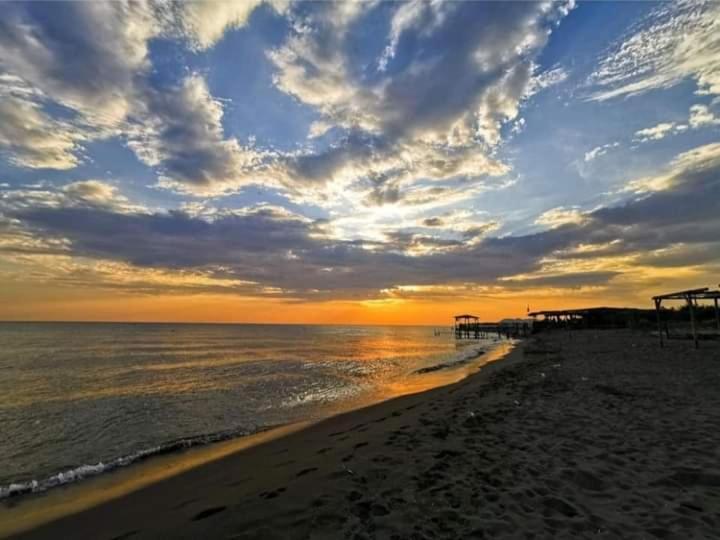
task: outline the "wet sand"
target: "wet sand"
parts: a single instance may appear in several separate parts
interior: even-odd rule
[[[349,538],[718,538],[720,529],[720,343],[704,342],[696,352],[689,342],[673,341],[662,351],[651,336],[625,331],[586,331],[543,335],[530,340],[502,360],[457,383],[344,414],[152,484],[127,495],[29,531],[22,538]],[[3,509],[0,520],[12,515]]]

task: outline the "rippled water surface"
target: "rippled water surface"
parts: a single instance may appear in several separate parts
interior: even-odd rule
[[[448,333],[437,335],[429,327],[402,327],[151,324],[19,323],[0,323],[0,497],[27,489],[41,489],[132,462],[144,456],[250,433],[279,424],[322,417],[362,399],[390,397],[390,389],[419,376],[418,369],[464,359],[490,342],[457,345]]]

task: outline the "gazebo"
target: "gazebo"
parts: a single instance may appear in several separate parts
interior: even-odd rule
[[[454,329],[456,338],[460,339],[463,337],[470,338],[472,334],[479,334],[479,317],[469,314],[454,315],[455,322]]]

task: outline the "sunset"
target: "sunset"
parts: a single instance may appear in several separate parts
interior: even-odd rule
[[[0,538],[383,538],[639,537],[716,538],[720,529],[720,498],[696,486],[717,486],[720,473],[710,456],[720,425],[720,405],[710,383],[719,381],[720,288],[720,2],[695,0],[622,2],[540,1],[59,0],[3,2],[0,17],[0,423],[8,434],[0,452]],[[629,453],[688,442],[669,427],[681,424],[704,441],[686,448],[690,460],[653,457],[632,474],[618,447]],[[496,457],[510,452],[506,465],[477,457],[490,448]],[[682,485],[692,492],[683,503],[667,485]],[[664,518],[659,505],[671,500],[681,511]],[[476,474],[467,486],[451,461]],[[158,515],[148,515],[148,500],[163,501]],[[217,487],[226,474],[242,488]],[[318,495],[301,499],[314,484]],[[630,487],[618,480],[636,474]]]
[[[553,308],[562,303],[646,306],[653,291],[715,282],[720,254],[717,243],[720,92],[716,4],[590,3],[452,3],[448,4],[232,2],[228,3],[31,3],[5,4],[0,52],[0,181],[1,317],[8,320],[123,320],[142,321],[444,323],[461,305],[480,311],[490,319],[525,315],[526,307]]]

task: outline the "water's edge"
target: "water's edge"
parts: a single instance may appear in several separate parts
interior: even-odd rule
[[[50,490],[109,473],[164,455],[178,455],[191,449],[198,449],[224,442],[231,442],[240,439],[249,439],[254,435],[282,430],[291,426],[308,423],[307,421],[251,428],[239,428],[212,433],[195,435],[170,441],[102,462],[83,464],[73,468],[60,471],[45,478],[11,483],[0,487],[0,502],[10,500],[13,504],[25,499],[29,495],[44,493]],[[429,374],[440,371],[445,371],[467,366],[507,345],[507,342],[498,342],[488,347],[487,344],[471,345],[465,348],[452,360],[423,368],[410,373],[408,377]],[[344,413],[403,395],[398,393],[392,396],[372,402],[368,402],[340,411]],[[421,386],[419,392],[460,380],[452,378],[446,381],[435,384],[429,383]],[[472,374],[469,372],[462,375],[460,379]],[[331,413],[320,421],[335,415]],[[413,390],[404,393],[417,393]]]
[[[487,365],[492,372],[494,368],[489,365],[501,360],[513,363],[518,341],[497,343],[472,359],[464,359],[458,363],[458,369],[442,369],[438,383],[423,388],[415,387],[403,394],[343,411],[318,420],[297,422],[259,432],[251,435],[234,437],[227,440],[174,451],[135,463],[132,467],[118,468],[111,474],[101,474],[78,483],[60,486],[42,493],[31,493],[6,499],[0,505],[0,538],[26,531],[69,515],[78,513],[112,500],[122,497],[150,485],[212,462],[225,458],[252,447],[288,436],[339,416],[358,413],[365,409],[412,395],[423,394],[438,388],[458,383],[475,374],[481,375]],[[473,361],[482,358],[482,362]]]
[[[267,431],[281,426],[268,426],[255,429],[238,429],[193,436],[168,442],[154,447],[140,450],[128,455],[122,456],[103,462],[98,462],[94,464],[84,464],[74,468],[62,471],[40,480],[34,479],[29,481],[12,483],[5,486],[0,486],[0,500],[12,498],[31,493],[40,493],[52,488],[79,481],[89,477],[95,476],[137,463],[157,456],[181,452],[189,449],[247,436]]]

